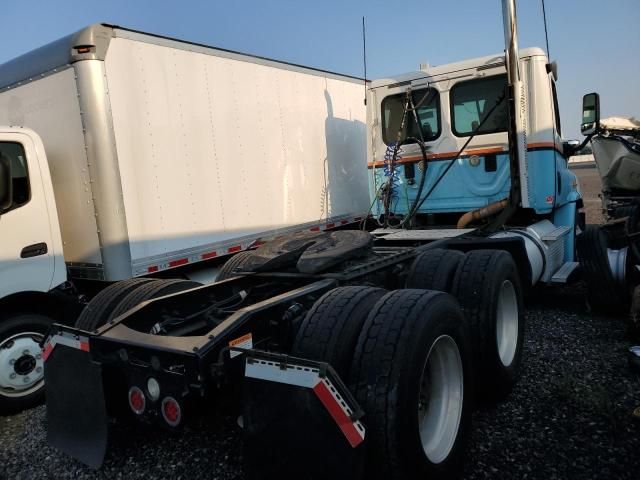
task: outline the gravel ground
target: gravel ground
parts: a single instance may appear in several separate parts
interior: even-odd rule
[[[633,408],[640,406],[640,376],[628,367],[625,354],[629,344],[622,320],[590,315],[586,310],[582,287],[578,285],[569,289],[536,289],[528,303],[524,366],[521,378],[514,391],[506,401],[492,408],[487,407],[476,412],[465,467],[465,479],[494,478],[565,479],[570,478],[637,478],[640,470],[640,422],[632,417]],[[13,417],[0,418],[0,476],[13,479],[58,478],[89,479],[124,478],[181,478],[242,479],[242,449],[239,430],[232,418],[214,413],[180,434],[172,435],[148,428],[116,424],[112,426],[111,449],[101,471],[93,471],[47,446],[45,438],[45,408],[41,407]]]
[[[476,412],[465,470],[467,479],[492,478],[565,479],[574,478],[597,478],[638,479],[640,470],[640,421],[631,415],[640,404],[640,376],[628,366],[626,352],[631,343],[627,337],[623,319],[591,315],[586,309],[583,285],[570,288],[536,290],[529,302],[522,375],[514,391],[504,403]]]
[[[586,219],[588,224],[599,224],[603,222],[602,207],[602,201],[600,197],[601,183],[599,174],[595,166],[595,163],[572,166],[571,169],[578,177],[580,190],[583,196],[584,206],[584,210],[586,214]]]
[[[465,479],[501,479],[640,478],[640,421],[632,416],[632,410],[640,405],[640,376],[627,366],[626,350],[631,344],[625,333],[624,320],[591,315],[586,309],[583,286],[579,285],[561,289],[541,288],[535,290],[528,302],[523,371],[519,383],[506,401],[494,407],[485,407],[475,413],[465,466]],[[203,478],[225,480],[242,479],[242,448],[239,430],[233,418],[215,412],[179,434],[169,436],[166,432],[133,425],[112,424],[110,452],[101,471],[93,471],[47,446],[45,436],[46,421],[44,406],[12,417],[0,417],[0,478],[14,479],[67,478],[79,479],[136,478],[154,479]],[[597,174],[594,169],[577,169],[583,190],[589,223],[600,221]]]

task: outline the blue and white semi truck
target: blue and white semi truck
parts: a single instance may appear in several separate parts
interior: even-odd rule
[[[93,467],[100,467],[107,449],[109,417],[178,429],[219,397],[231,398],[242,421],[247,474],[252,478],[378,478],[382,479],[449,478],[459,472],[474,403],[503,399],[516,383],[521,365],[524,328],[523,293],[538,283],[566,283],[577,269],[576,238],[581,228],[581,199],[575,175],[566,167],[570,148],[563,145],[555,86],[557,71],[540,49],[518,49],[514,0],[503,0],[506,52],[502,54],[427,69],[367,83],[367,108],[370,211],[357,230],[333,225],[326,232],[314,229],[288,234],[233,256],[222,268],[216,283],[153,298],[165,281],[112,284],[89,303],[75,327],[54,325],[44,343],[45,375],[49,443]]]

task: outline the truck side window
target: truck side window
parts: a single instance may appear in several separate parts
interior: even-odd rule
[[[0,142],[0,156],[5,157],[11,165],[12,189],[12,202],[10,210],[18,208],[22,206],[28,202],[30,198],[30,190],[26,158],[24,148],[21,143],[11,142]]]
[[[440,104],[439,93],[434,88],[425,88],[412,91],[412,99],[415,106],[422,137],[426,141],[435,140],[440,134]],[[382,102],[382,134],[383,140],[387,145],[395,141],[402,122],[406,93],[402,93],[385,97]],[[410,137],[421,138],[413,113],[409,111],[406,116],[404,128],[401,134],[401,140]]]
[[[451,111],[453,119],[452,132],[457,136],[471,136],[505,90],[507,79],[506,75],[499,75],[486,78],[477,79],[461,82],[455,85],[451,92]],[[504,99],[492,114],[477,132],[477,134],[483,134],[507,131],[508,125],[508,104]]]
[[[554,111],[555,121],[557,133],[562,138],[559,107],[555,82],[551,80],[552,94],[554,107]]]

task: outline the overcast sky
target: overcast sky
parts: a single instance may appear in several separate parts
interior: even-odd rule
[[[243,1],[191,0],[24,0],[3,2],[0,36],[0,63],[96,22],[112,23],[149,32],[358,76],[363,76],[361,17],[366,16],[368,51],[368,77],[373,79],[417,69],[420,63],[439,64],[502,52],[503,42],[500,0],[411,0],[407,1],[345,0],[306,1],[302,0]],[[559,63],[559,81],[558,86],[564,137],[578,139],[581,96],[594,90],[600,93],[603,116],[618,114],[640,116],[640,0],[546,0],[551,58]],[[544,46],[541,0],[522,0],[518,3],[520,46]]]

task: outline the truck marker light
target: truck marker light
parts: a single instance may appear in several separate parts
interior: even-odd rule
[[[161,407],[162,414],[164,419],[170,426],[175,427],[180,423],[181,419],[181,408],[178,402],[172,397],[168,396],[163,399]]]
[[[141,389],[135,386],[130,388],[128,396],[129,398],[129,403],[130,407],[135,414],[140,415],[144,412],[146,405],[146,399]]]
[[[189,262],[188,258],[180,258],[182,259],[173,260],[169,262],[169,267],[175,267],[187,264]]]

